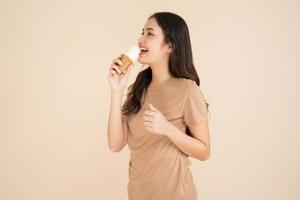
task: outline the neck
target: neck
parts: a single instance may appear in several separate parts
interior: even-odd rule
[[[158,85],[168,79],[171,78],[171,74],[169,72],[168,64],[153,64],[155,65],[151,65],[152,74],[152,78],[151,85],[153,86]]]

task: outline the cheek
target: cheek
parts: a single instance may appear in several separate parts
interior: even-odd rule
[[[164,59],[166,55],[165,54],[162,50],[163,49],[156,49],[154,53],[153,51],[153,55],[152,53],[151,58],[156,59],[154,60],[159,60]]]
[[[146,42],[148,43],[148,48],[151,50],[148,53],[141,57],[140,57],[138,61],[143,64],[152,64],[162,59],[165,55],[159,41],[152,40],[150,43],[150,41]]]
[[[151,52],[150,52],[152,56],[157,57],[155,58],[159,57],[162,57],[163,55],[163,50],[160,46],[156,46],[151,48]]]

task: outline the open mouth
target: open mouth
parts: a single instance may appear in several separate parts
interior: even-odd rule
[[[140,55],[143,55],[149,51],[149,49],[145,48],[140,48]]]

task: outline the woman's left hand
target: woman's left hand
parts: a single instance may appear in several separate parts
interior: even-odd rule
[[[170,123],[169,123],[160,111],[152,105],[150,103],[149,106],[150,110],[146,110],[144,116],[144,124],[146,129],[150,132],[160,135],[166,135],[175,127]]]

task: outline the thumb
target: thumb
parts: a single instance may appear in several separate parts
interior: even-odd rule
[[[133,62],[129,67],[128,69],[131,71],[131,70],[134,66]]]
[[[127,77],[128,77],[130,72],[131,72],[131,67],[132,69],[133,65],[132,63],[126,70],[124,75]]]
[[[132,64],[126,69],[125,74],[125,76],[128,76],[132,69],[130,69],[134,66]]]
[[[156,111],[160,112],[159,111],[159,110],[155,108],[152,104],[149,104],[150,109]]]

